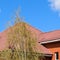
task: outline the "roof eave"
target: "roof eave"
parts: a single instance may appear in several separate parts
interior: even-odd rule
[[[47,41],[49,40],[45,41],[40,42],[40,44],[43,44],[52,43],[60,41],[60,39],[54,39],[56,40],[51,40]]]

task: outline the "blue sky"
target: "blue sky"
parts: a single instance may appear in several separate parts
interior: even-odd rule
[[[19,6],[20,8],[20,10],[21,14],[20,14],[23,18],[24,16],[25,21],[31,25],[32,26],[44,32],[47,32],[55,30],[60,30],[60,0],[48,0],[50,1],[46,0],[0,0],[0,32],[4,31],[6,28],[6,24],[10,19],[11,21],[11,17],[14,16],[15,12],[18,8]]]

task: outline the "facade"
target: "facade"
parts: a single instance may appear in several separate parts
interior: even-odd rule
[[[38,30],[33,27],[32,28],[29,24],[28,26],[30,31],[35,33],[35,34],[37,38],[37,48],[39,53],[43,53],[45,57],[43,60],[60,60],[60,30],[53,31],[49,32],[42,32]],[[0,33],[0,51],[1,51],[7,48],[8,47],[7,44],[7,36],[6,35],[9,29],[8,30],[4,30],[6,31]]]
[[[49,32],[42,34],[42,37],[45,39],[41,40],[43,39],[40,40],[40,44],[44,46],[45,48],[49,49],[49,50],[52,54],[50,58],[52,59],[50,60],[60,60],[60,30],[55,31]]]

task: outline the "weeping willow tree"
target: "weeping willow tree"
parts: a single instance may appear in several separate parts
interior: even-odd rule
[[[33,32],[32,34],[30,30],[29,29],[28,27],[27,29],[27,24],[24,22],[17,16],[15,20],[14,21],[14,25],[12,26],[13,27],[9,26],[9,31],[7,35],[9,36],[7,37],[8,43],[8,49],[1,52],[0,53],[0,58],[4,58],[1,60],[38,60],[38,57],[42,55],[41,54],[37,52],[36,43],[36,37]]]

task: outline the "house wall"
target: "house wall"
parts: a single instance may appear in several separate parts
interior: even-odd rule
[[[55,52],[58,52],[59,55],[58,56],[59,60],[60,60],[60,42],[54,42],[56,43],[51,43],[45,44],[43,45],[47,48],[53,53],[52,60],[55,60]]]

